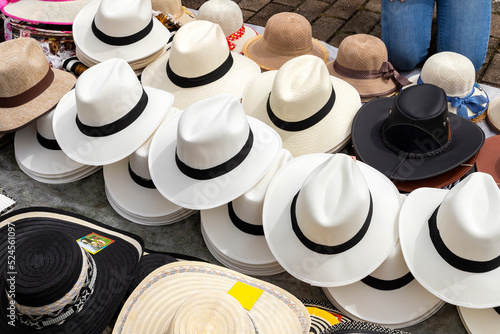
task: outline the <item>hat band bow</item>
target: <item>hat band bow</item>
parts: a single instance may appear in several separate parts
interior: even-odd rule
[[[379,70],[356,70],[345,67],[339,64],[336,59],[333,63],[334,69],[338,74],[348,78],[357,79],[375,79],[383,77],[385,79],[391,79],[397,84],[403,86],[407,85],[411,83],[407,78],[401,75],[394,69],[393,65],[389,62],[384,62]]]

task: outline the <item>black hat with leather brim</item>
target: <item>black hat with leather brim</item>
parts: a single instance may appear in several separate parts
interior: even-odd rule
[[[355,152],[359,159],[378,170],[392,180],[407,181],[427,179],[441,174],[453,169],[466,161],[476,154],[483,144],[485,139],[483,131],[475,124],[452,113],[448,113],[446,93],[439,87],[429,84],[423,84],[416,86],[408,87],[395,97],[375,99],[365,104],[358,112],[353,122],[352,129],[352,139]]]

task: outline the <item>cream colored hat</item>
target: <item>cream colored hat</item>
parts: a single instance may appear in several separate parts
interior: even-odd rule
[[[69,1],[53,0],[21,0],[19,1],[7,1],[7,4],[1,9],[3,14],[18,20],[27,21],[33,23],[39,23],[63,25],[72,25],[75,18],[79,11],[85,6],[93,0],[73,0]]]
[[[209,0],[200,7],[198,11],[198,20],[205,20],[216,23],[220,25],[227,39],[230,50],[236,52],[241,53],[244,45],[246,41],[256,36],[257,32],[249,26],[244,24],[242,11],[238,4],[231,0]]]
[[[491,331],[500,328],[500,307],[491,308],[483,309],[475,309],[463,307],[459,306],[461,307],[457,307],[460,318],[464,326],[469,334],[484,334],[491,333]]]
[[[354,87],[344,81],[329,75],[327,68],[322,60],[312,55],[304,55],[292,59],[287,62],[277,71],[269,71],[261,74],[249,84],[242,99],[242,103],[246,113],[266,123],[278,132],[283,141],[283,147],[291,152],[294,157],[309,153],[323,153],[340,150],[350,138],[352,121],[361,105],[359,94]]]
[[[171,14],[174,20],[183,24],[188,23],[196,19],[196,15],[184,6],[182,5],[181,0],[151,0],[153,11],[158,11],[165,15]]]
[[[171,49],[158,59],[146,67],[142,75],[142,82],[146,85],[167,91],[174,95],[174,107],[183,110],[193,103],[221,93],[230,93],[241,99],[244,90],[248,83],[260,73],[260,69],[256,63],[245,57],[229,50],[225,36],[220,26],[211,22],[199,20],[183,26],[176,33]]]

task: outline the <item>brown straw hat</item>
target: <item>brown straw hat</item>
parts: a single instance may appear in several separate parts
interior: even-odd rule
[[[264,70],[277,70],[286,62],[291,59],[301,55],[311,54],[320,57],[326,63],[329,57],[329,52],[319,41],[312,38],[312,29],[310,24],[304,16],[296,13],[286,12],[274,14],[267,22],[264,33],[253,38],[247,41],[243,47],[243,53],[258,64]]]
[[[19,38],[0,43],[0,89],[0,133],[12,132],[20,129],[52,109],[66,93],[72,89],[76,82],[76,78],[72,74],[59,70],[51,68],[40,45],[33,38]]]
[[[500,134],[492,137],[487,138],[484,143],[479,152],[476,162],[476,168],[478,172],[483,172],[491,175],[500,188]]]
[[[336,59],[327,63],[330,74],[346,81],[356,88],[362,98],[372,98],[382,96],[388,96],[397,91],[402,86],[410,83],[406,78],[399,74],[388,60],[388,56],[386,47],[382,40],[376,37],[365,34],[356,34],[347,37],[340,43]]]
[[[492,131],[498,134],[500,134],[500,97],[498,97],[491,101],[488,111],[487,109],[487,113],[486,120],[487,124]]]

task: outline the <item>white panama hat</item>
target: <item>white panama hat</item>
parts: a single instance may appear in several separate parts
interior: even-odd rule
[[[457,309],[462,323],[466,329],[469,334],[487,334],[497,330],[500,328],[500,307],[491,308],[483,309],[475,309],[458,306]]]

